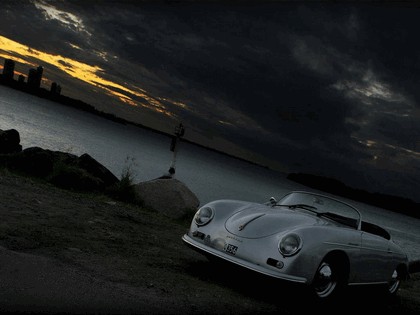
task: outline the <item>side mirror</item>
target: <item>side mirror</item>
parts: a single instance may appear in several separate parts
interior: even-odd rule
[[[270,205],[272,206],[276,205],[277,201],[274,197],[271,197],[269,201]]]

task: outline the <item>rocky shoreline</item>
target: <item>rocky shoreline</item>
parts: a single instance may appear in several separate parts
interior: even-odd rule
[[[20,133],[14,129],[0,131],[0,166],[12,171],[44,180],[58,187],[81,192],[104,193],[117,199],[146,207],[158,211],[163,211],[165,215],[174,218],[181,218],[195,211],[199,203],[197,196],[183,183],[171,177],[162,177],[150,181],[138,183],[133,183],[128,169],[120,180],[110,171],[87,153],[77,156],[70,153],[49,150],[38,147],[31,147],[22,150],[20,143]]]

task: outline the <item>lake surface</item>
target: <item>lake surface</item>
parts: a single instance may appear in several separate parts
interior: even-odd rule
[[[15,129],[19,131],[23,148],[36,146],[46,149],[72,153],[78,156],[86,152],[119,177],[126,167],[130,167],[136,182],[151,180],[166,174],[171,164],[173,154],[170,150],[170,137],[148,130],[129,125],[120,124],[101,117],[8,88],[0,85],[0,130]],[[286,175],[188,143],[181,142],[178,149],[175,177],[186,184],[197,196],[202,204],[215,199],[229,198],[260,202],[266,202],[271,196],[280,197],[291,190],[309,190],[304,186],[288,180]],[[347,200],[361,211],[365,220],[381,225],[389,230],[395,241],[406,249],[411,259],[420,259],[420,220],[361,203]]]

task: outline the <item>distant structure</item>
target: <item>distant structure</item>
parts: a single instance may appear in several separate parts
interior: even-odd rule
[[[15,63],[13,60],[9,59],[5,59],[4,63],[3,72],[3,76],[4,80],[13,80],[14,76],[14,73]]]
[[[176,159],[178,148],[178,144],[185,133],[185,128],[181,122],[176,128],[175,126],[175,131],[171,141],[170,149],[173,153],[173,158],[170,167],[168,171],[168,177],[173,177],[175,173],[175,169]]]
[[[25,83],[25,78],[21,73],[18,77],[18,83],[21,85]]]
[[[51,86],[49,91],[41,87],[41,84],[44,70],[42,66],[38,66],[37,68],[31,68],[28,73],[27,80],[25,76],[19,73],[17,80],[14,79],[15,67],[15,61],[11,59],[5,59],[2,73],[0,75],[0,84],[4,84],[17,89],[25,91],[32,94],[41,95],[47,98],[46,93],[51,96],[56,100],[61,97],[61,86],[55,82],[52,82]]]
[[[51,89],[50,90],[51,94],[57,94],[57,95],[61,94],[61,86],[55,82],[54,81],[51,85]]]
[[[28,77],[28,82],[27,80],[28,87],[35,89],[36,89],[40,88],[42,77],[43,71],[43,67],[39,65],[37,69],[32,68],[29,70]]]
[[[112,114],[99,111],[93,106],[80,100],[68,97],[62,94],[61,86],[56,82],[52,82],[49,90],[41,86],[43,75],[43,67],[41,66],[29,69],[28,76],[23,75],[17,69],[18,78],[14,80],[15,66],[15,61],[8,59],[4,59],[4,64],[2,72],[0,75],[0,85],[4,85],[42,98],[49,99],[55,102],[99,115],[107,119],[117,122],[126,124],[127,121]]]

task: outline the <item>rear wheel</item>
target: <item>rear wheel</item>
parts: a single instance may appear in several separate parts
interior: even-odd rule
[[[401,276],[399,271],[397,270],[399,269],[395,269],[392,275],[391,279],[388,284],[388,293],[391,295],[396,295],[401,283]]]

